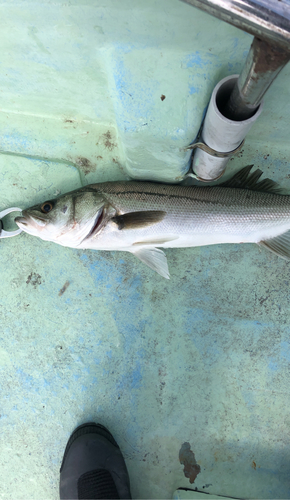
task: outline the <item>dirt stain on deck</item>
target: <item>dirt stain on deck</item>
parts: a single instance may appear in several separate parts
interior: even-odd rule
[[[186,442],[182,444],[182,445],[179,452],[179,460],[182,465],[184,465],[184,469],[183,469],[185,477],[189,478],[190,483],[193,484],[197,476],[201,471],[200,465],[196,463],[195,455],[191,450],[191,445],[187,442]]]
[[[60,290],[58,295],[60,296],[63,295],[63,294],[66,290],[70,284],[69,280],[68,282],[67,280],[64,285]]]
[[[42,279],[40,275],[34,272],[31,272],[27,278],[26,283],[27,284],[31,284],[35,289],[42,283]]]
[[[76,158],[76,162],[79,167],[81,167],[85,174],[86,175],[91,172],[94,172],[96,169],[95,165],[88,159],[80,156]]]
[[[109,130],[104,134],[102,136],[104,143],[105,147],[110,151],[112,151],[117,145],[114,141],[113,143],[113,139],[110,131]]]

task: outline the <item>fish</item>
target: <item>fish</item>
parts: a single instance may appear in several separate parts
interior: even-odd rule
[[[130,252],[152,269],[165,278],[170,278],[166,256],[161,248],[173,248],[192,247],[228,243],[256,243],[286,259],[290,259],[290,196],[283,193],[280,187],[270,179],[259,180],[263,172],[259,169],[252,171],[253,164],[245,167],[222,184],[211,186],[187,186],[138,181],[122,181],[91,184],[25,210],[15,220],[16,224],[28,234],[68,247],[83,249]]]

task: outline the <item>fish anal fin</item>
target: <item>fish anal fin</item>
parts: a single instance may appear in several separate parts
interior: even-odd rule
[[[169,269],[168,268],[167,259],[165,254],[162,250],[155,248],[142,248],[133,253],[134,255],[149,267],[155,271],[163,277],[167,279],[170,279]]]
[[[282,194],[283,190],[277,183],[270,179],[266,178],[260,181],[259,180],[262,174],[262,171],[258,169],[251,173],[252,166],[254,165],[250,165],[245,167],[232,176],[233,177],[221,184],[219,184],[219,187],[224,187],[246,189],[276,194]]]
[[[155,224],[162,221],[166,215],[166,211],[140,211],[138,212],[133,212],[127,213],[120,215],[115,216],[110,220],[116,224],[117,224],[119,230],[128,229],[135,229],[144,228]]]
[[[263,246],[277,255],[285,259],[290,260],[290,230],[274,238],[267,240],[259,242],[259,245]]]

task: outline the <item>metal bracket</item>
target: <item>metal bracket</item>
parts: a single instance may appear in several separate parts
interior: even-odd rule
[[[3,223],[1,219],[5,217],[8,214],[12,212],[22,212],[22,210],[21,208],[13,207],[12,208],[6,209],[2,211],[0,211],[0,239],[10,237],[16,236],[22,232],[22,229],[19,228],[19,229],[12,231],[5,231],[3,228]]]
[[[241,150],[245,142],[245,138],[240,145],[235,149],[229,152],[224,152],[226,153],[216,151],[204,143],[202,142],[198,142],[191,145],[184,149],[189,150],[193,150],[197,148],[201,149],[205,152],[212,156],[220,158],[225,158],[233,156]]]

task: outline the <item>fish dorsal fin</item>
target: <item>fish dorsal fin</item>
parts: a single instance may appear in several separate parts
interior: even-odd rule
[[[155,271],[163,277],[167,279],[170,279],[169,269],[168,268],[167,259],[165,254],[162,250],[155,248],[142,248],[132,253],[139,259],[149,267]]]
[[[288,231],[274,238],[260,242],[259,245],[263,246],[277,255],[285,259],[290,260],[290,231]]]
[[[138,229],[147,227],[162,221],[166,214],[166,211],[140,211],[138,212],[132,212],[121,215],[116,216],[111,219],[117,225],[119,230],[128,229]]]
[[[277,183],[272,180],[267,178],[259,181],[259,179],[263,173],[262,171],[258,169],[251,173],[250,172],[253,166],[254,165],[250,165],[245,167],[238,172],[231,178],[218,186],[225,187],[247,189],[255,191],[259,191],[277,194],[281,194],[283,190]]]

